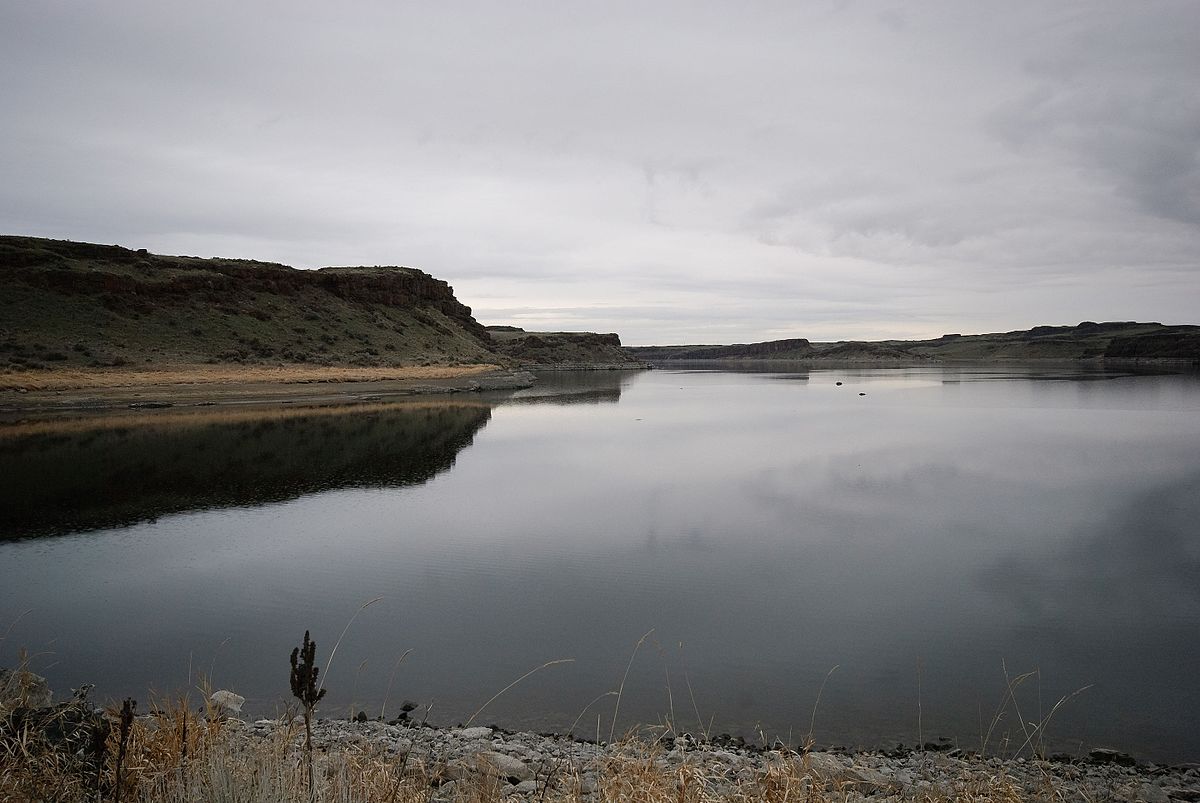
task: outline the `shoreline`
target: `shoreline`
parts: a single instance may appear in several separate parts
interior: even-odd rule
[[[445,803],[524,800],[594,803],[633,799],[659,803],[765,800],[822,803],[854,801],[1132,801],[1172,803],[1200,801],[1200,763],[1171,766],[1142,763],[1117,750],[1095,749],[1086,757],[1038,757],[1023,747],[1014,754],[984,756],[956,749],[852,749],[748,743],[737,737],[698,738],[663,725],[636,729],[610,744],[568,735],[509,730],[493,725],[440,726],[410,720],[406,712],[391,720],[313,718],[311,754],[306,750],[304,718],[294,710],[277,719],[241,719],[238,696],[216,691],[198,710],[179,702],[133,717],[123,727],[117,709],[92,708],[84,691],[69,702],[51,705],[49,699],[8,710],[0,720],[0,746],[17,739],[23,750],[0,780],[0,792],[20,792],[39,783],[77,783],[90,794],[113,788],[102,776],[118,777],[111,760],[123,731],[129,732],[130,758],[121,777],[140,801],[204,800],[219,789],[277,784],[269,800],[308,800],[303,768],[310,755],[320,779],[318,799],[354,790],[336,799]],[[106,734],[108,769],[99,769],[84,745],[96,745],[94,733]],[[58,776],[36,777],[51,765]]]
[[[567,734],[512,731],[496,726],[455,727],[362,720],[318,719],[313,722],[314,745],[331,752],[353,745],[387,753],[411,754],[450,782],[484,774],[497,755],[509,758],[502,796],[530,794],[540,789],[527,783],[546,761],[566,763],[581,775],[585,796],[602,785],[599,768],[612,760],[633,759],[668,775],[677,775],[681,767],[696,767],[709,782],[707,792],[715,799],[737,798],[737,787],[787,763],[828,791],[851,792],[849,799],[958,799],[966,790],[990,787],[1016,793],[1012,799],[1040,799],[1051,788],[1056,799],[1139,800],[1148,803],[1200,800],[1200,763],[1171,766],[1143,763],[1115,749],[1096,748],[1085,757],[984,756],[957,749],[865,749],[749,743],[726,734],[709,739],[670,731],[665,726],[643,728],[612,743],[597,742]],[[229,720],[237,737],[244,739],[266,738],[285,723],[269,719],[248,722]]]
[[[29,383],[25,376],[0,375],[0,415],[72,413],[124,409],[190,408],[296,404],[317,405],[370,403],[419,395],[450,394],[522,389],[533,386],[534,378],[531,372],[488,364],[459,366],[418,366],[388,369],[368,368],[275,368],[254,366],[236,370],[223,366],[185,366],[142,371],[85,372],[79,376],[42,375],[38,384]]]
[[[1097,361],[1048,359],[932,360],[918,363],[834,360],[693,359],[687,360],[652,360],[630,363],[558,363],[505,367],[495,364],[435,365],[384,367],[357,367],[301,365],[231,365],[199,364],[163,365],[141,368],[0,371],[0,418],[26,414],[82,413],[100,411],[252,405],[336,405],[383,401],[411,396],[511,390],[531,388],[535,381],[533,372],[600,372],[630,370],[795,370],[800,367],[818,370],[880,368],[1039,367],[1056,367],[1136,373],[1194,373],[1196,365],[1182,360],[1128,359]]]

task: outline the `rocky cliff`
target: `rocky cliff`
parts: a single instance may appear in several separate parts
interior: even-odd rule
[[[1195,363],[1200,361],[1200,331],[1180,331],[1178,327],[1174,332],[1152,333],[1131,337],[1114,337],[1107,346],[1104,357],[1111,360],[1180,360]]]
[[[522,366],[533,368],[637,368],[643,365],[642,361],[630,355],[621,345],[619,336],[614,333],[603,334],[587,332],[528,332],[513,326],[487,327],[495,350],[509,357]]]
[[[693,345],[632,347],[626,349],[632,356],[653,362],[708,360],[797,360],[811,362],[916,363],[934,360],[954,361],[1029,360],[1155,361],[1200,364],[1200,326],[1165,326],[1159,323],[1119,322],[1098,323],[1088,321],[1072,326],[1040,326],[1027,330],[975,335],[949,334],[931,340],[845,341],[826,343],[795,339],[722,346],[697,346]]]
[[[813,350],[812,344],[807,339],[799,338],[748,344],[737,344],[717,346],[692,345],[633,347],[626,350],[644,360],[715,360],[806,359],[812,356]]]
[[[245,260],[166,256],[115,246],[4,236],[0,240],[0,364],[17,368],[235,362],[376,365],[401,365],[437,362],[505,362],[492,349],[492,340],[447,283],[416,269],[401,267],[328,268],[304,271],[282,265]]]

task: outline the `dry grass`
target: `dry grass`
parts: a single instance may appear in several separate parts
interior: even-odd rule
[[[309,803],[302,748],[302,730],[298,718],[286,717],[266,736],[248,734],[239,723],[223,723],[214,711],[203,717],[182,702],[160,708],[133,723],[122,779],[123,800],[153,803]],[[778,803],[831,803],[858,800],[874,792],[896,801],[895,791],[865,788],[851,779],[827,777],[803,755],[785,751],[768,755],[760,768],[737,770],[697,753],[678,763],[667,762],[658,743],[628,738],[588,765],[560,762],[539,767],[534,790],[522,798],[539,803],[714,803],[718,801]],[[402,752],[388,752],[382,744],[366,742],[320,751],[315,756],[316,786],[311,800],[333,803],[499,803],[504,798],[504,780],[483,772],[449,783],[446,762],[434,757],[411,759]],[[48,751],[35,732],[0,733],[0,802],[113,800],[117,728],[111,729],[100,769],[65,750]],[[943,787],[905,795],[903,799],[934,803],[949,801],[1015,803],[1025,797],[1001,771],[992,778],[955,780]]]
[[[848,759],[778,747],[751,761],[734,759],[716,749],[692,750],[696,741],[686,735],[665,740],[675,748],[667,754],[663,739],[674,732],[668,725],[634,732],[603,750],[548,751],[534,770],[533,786],[519,794],[484,756],[438,755],[434,746],[445,740],[418,738],[424,723],[394,739],[377,730],[375,739],[324,733],[324,745],[306,751],[305,723],[294,704],[272,725],[254,729],[224,718],[203,675],[198,687],[205,704],[197,708],[187,697],[151,704],[151,714],[134,719],[123,745],[118,708],[97,715],[82,692],[72,701],[49,708],[0,711],[0,803],[118,800],[157,803],[495,803],[516,800],[544,803],[842,803],[867,799],[924,803],[1017,803],[1028,800],[1086,799],[1061,787],[1059,780],[1043,768],[1044,787],[1031,795],[1009,776],[1003,762],[985,761],[938,770],[936,760],[927,757],[908,767],[924,781],[901,790],[893,778]],[[537,671],[564,662],[560,659],[533,669],[500,692],[496,697]]]
[[[434,380],[460,378],[498,370],[495,364],[371,367],[295,365],[189,365],[165,366],[141,369],[126,368],[66,369],[53,371],[35,370],[22,370],[0,373],[0,390],[48,391],[182,385],[276,384],[358,382],[404,380]]]

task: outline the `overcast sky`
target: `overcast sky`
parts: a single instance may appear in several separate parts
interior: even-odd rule
[[[1200,324],[1200,2],[730,2],[253,2],[11,1],[0,4],[0,232],[139,246],[162,253],[255,258],[299,266],[407,264],[447,280],[482,323],[619,332],[627,344],[935,336],[1114,318]]]

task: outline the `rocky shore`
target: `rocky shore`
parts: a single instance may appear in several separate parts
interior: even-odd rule
[[[414,376],[410,378],[373,379],[357,377],[349,379],[329,378],[277,380],[268,379],[217,381],[163,381],[151,373],[141,380],[118,386],[51,389],[0,388],[0,414],[74,412],[101,410],[283,405],[290,404],[326,405],[385,401],[417,396],[511,390],[531,387],[535,380],[533,374],[523,370],[496,369],[474,373],[446,371],[446,376]]]
[[[608,745],[573,739],[565,736],[515,732],[489,727],[446,728],[374,721],[320,720],[313,724],[314,748],[326,754],[352,750],[387,754],[428,776],[434,791],[431,799],[453,801],[466,787],[494,781],[502,798],[539,800],[549,791],[568,791],[585,800],[613,799],[605,785],[613,783],[613,769],[625,766],[632,772],[676,778],[684,768],[687,776],[703,784],[703,799],[716,800],[744,799],[747,789],[758,788],[774,773],[790,772],[812,784],[813,793],[831,795],[840,800],[949,800],[972,799],[1132,801],[1159,803],[1200,800],[1200,765],[1166,766],[1143,764],[1118,751],[1100,749],[1081,759],[986,758],[957,750],[869,752],[820,751],[798,752],[778,745],[762,747],[726,737],[704,742],[686,734],[653,738],[653,734]],[[276,720],[228,721],[230,736],[242,744],[272,739],[283,724]]]
[[[136,703],[127,700],[121,710],[96,708],[88,699],[88,687],[76,690],[71,700],[55,704],[43,679],[25,670],[0,671],[0,800],[59,800],[120,798],[121,785],[145,802],[226,799],[221,790],[242,789],[228,800],[385,800],[413,803],[516,801],[595,803],[636,800],[652,803],[715,803],[719,801],[1007,801],[1137,801],[1163,803],[1200,801],[1200,764],[1168,766],[1141,763],[1117,750],[1095,749],[1087,757],[983,756],[955,749],[852,751],[748,743],[736,737],[699,738],[660,727],[646,728],[608,745],[560,735],[509,731],[493,726],[439,727],[410,719],[410,702],[396,720],[320,719],[312,720],[310,753],[303,715],[250,721],[239,718],[244,698],[227,691],[214,691],[200,708],[178,704],[135,717]],[[314,792],[302,778],[309,760],[321,782]]]

